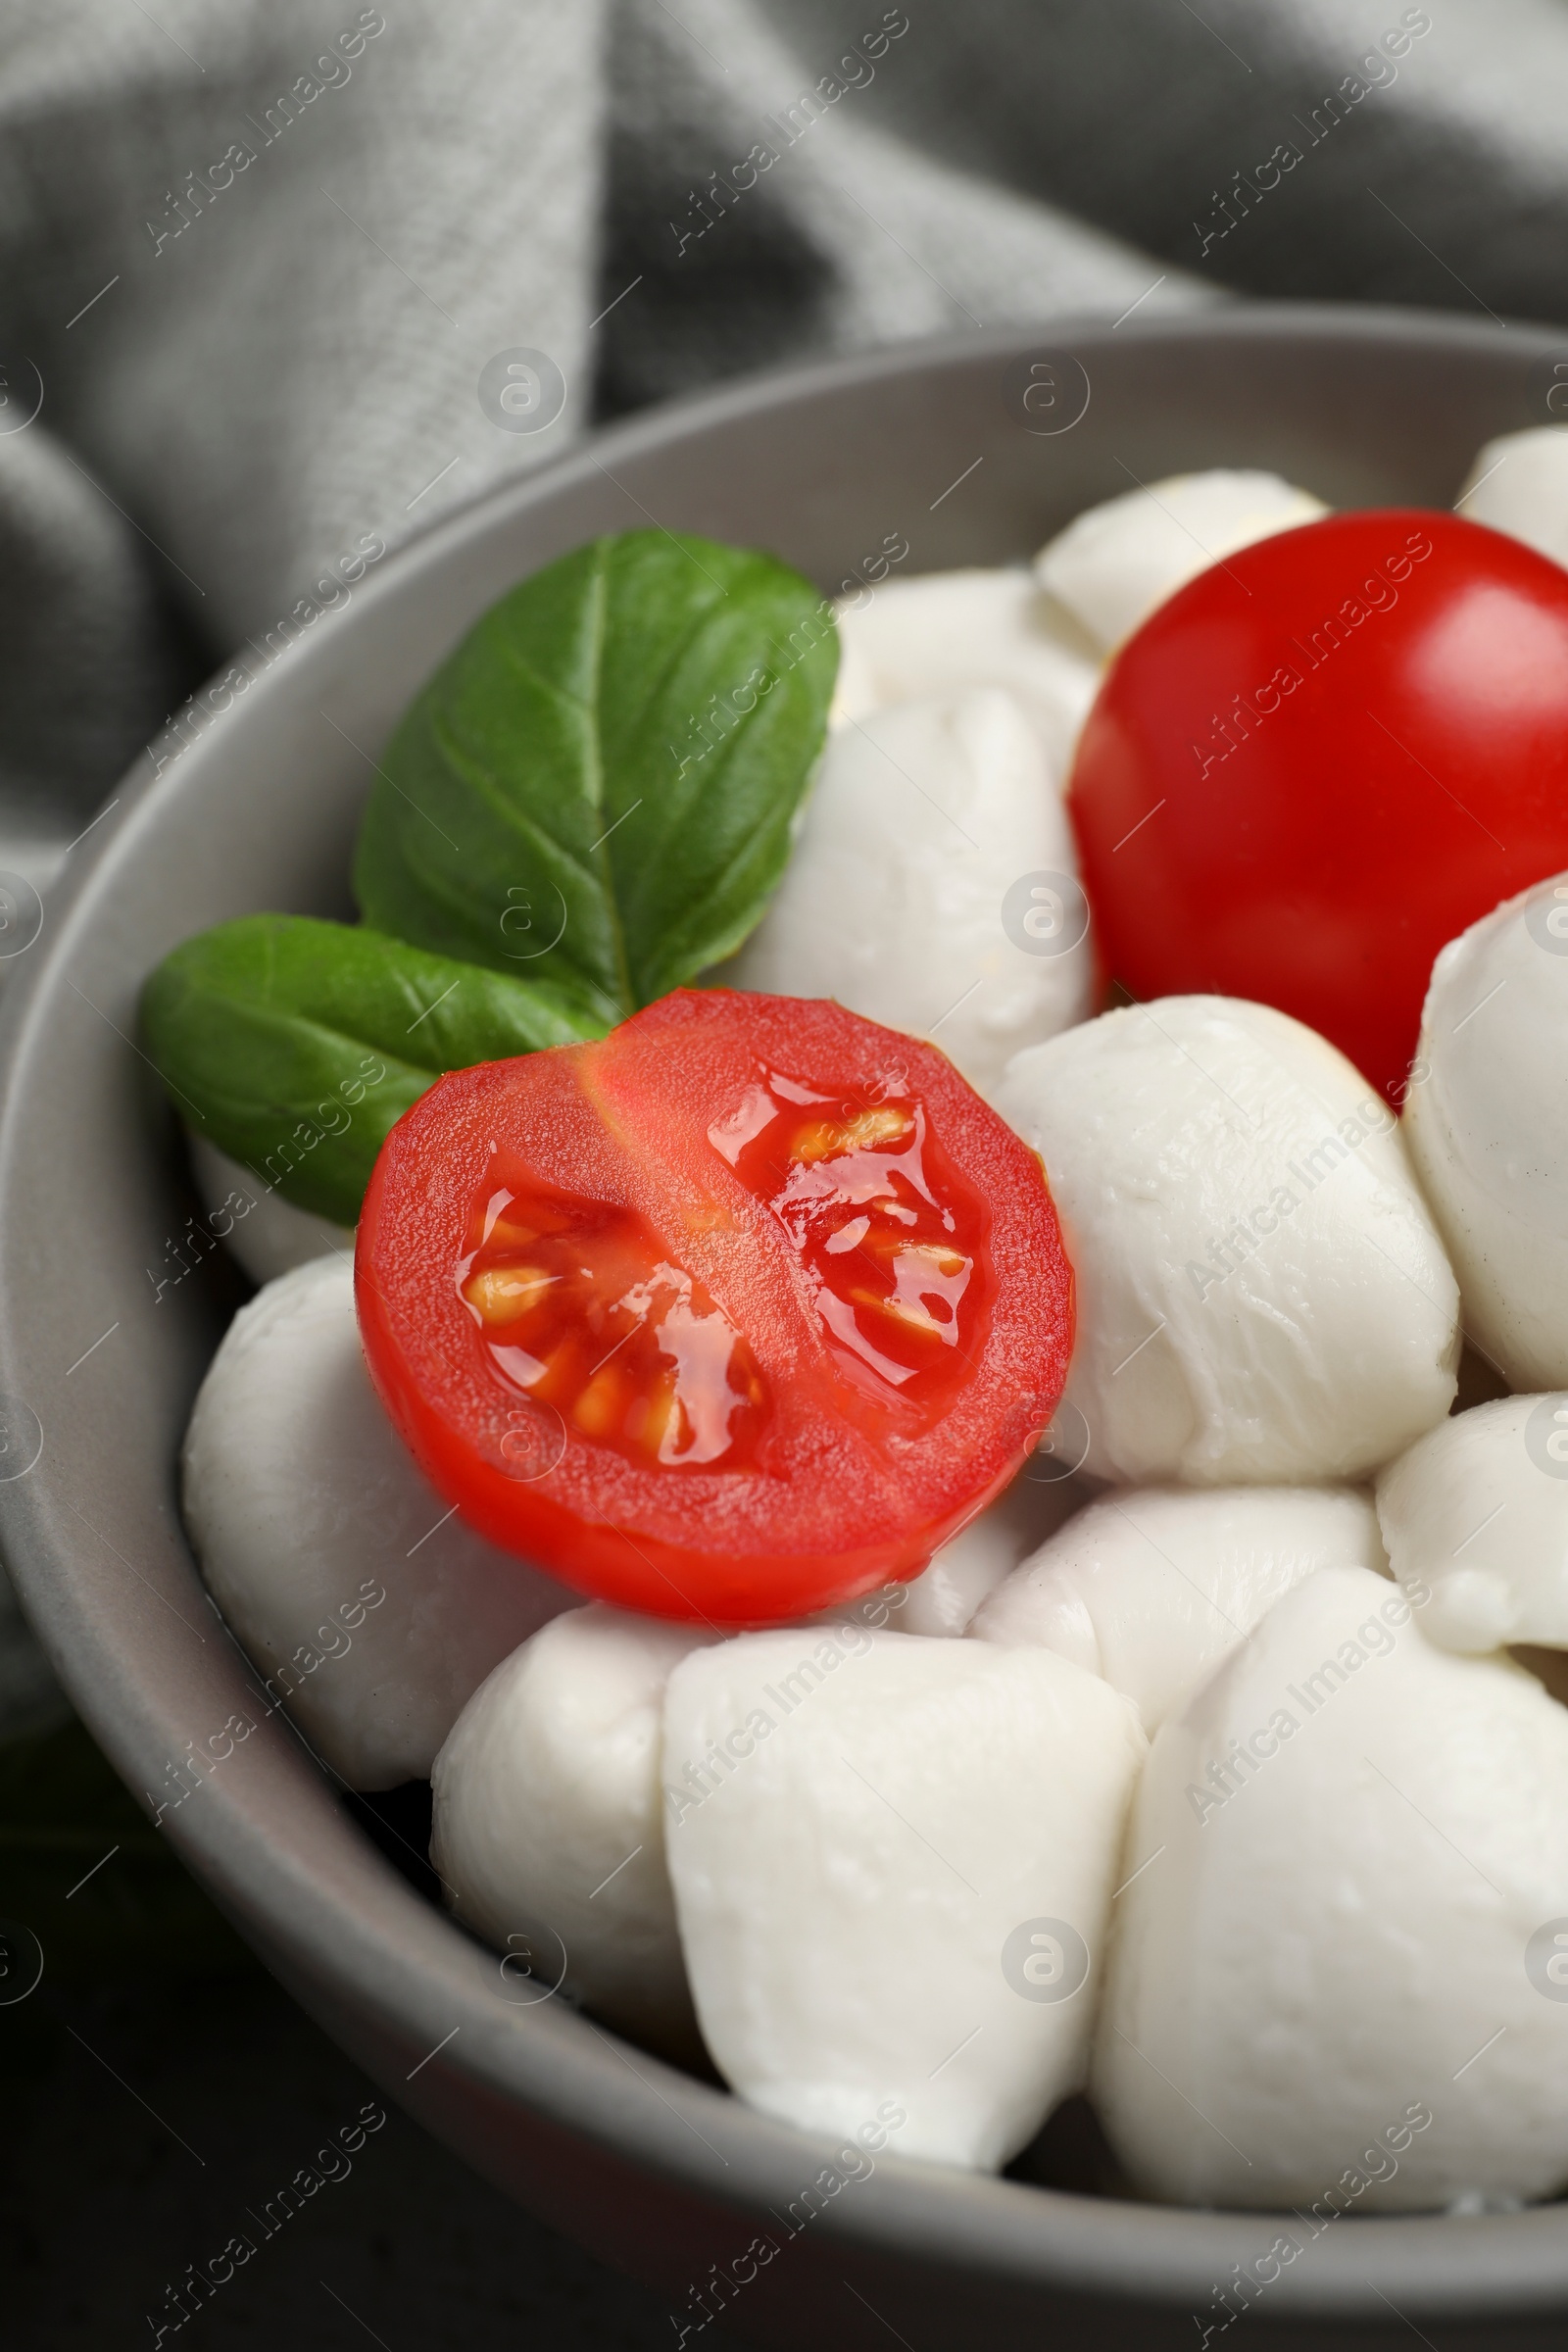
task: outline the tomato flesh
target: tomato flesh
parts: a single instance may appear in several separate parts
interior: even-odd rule
[[[442,1077],[396,1126],[377,1160],[359,1228],[356,1286],[366,1357],[391,1417],[437,1488],[475,1528],[586,1592],[646,1612],[734,1624],[779,1622],[911,1573],[1013,1474],[1055,1409],[1071,1349],[1073,1282],[1039,1161],[935,1051],[832,1005],[714,991],[677,992],[595,1045],[557,1049]]]
[[[584,1438],[676,1468],[721,1463],[735,1469],[750,1463],[767,1407],[764,1384],[745,1341],[702,1287],[672,1263],[644,1220],[602,1203],[545,1193],[531,1183],[527,1169],[499,1155],[469,1212],[471,1247],[459,1258],[455,1278],[502,1380],[562,1413]]]
[[[749,1091],[735,1114],[710,1128],[710,1141],[787,1232],[807,1275],[827,1345],[843,1376],[873,1407],[916,1409],[923,1427],[936,1419],[956,1395],[990,1304],[992,1286],[980,1252],[990,1224],[984,1202],[951,1163],[932,1134],[923,1102],[887,1097],[868,1104],[853,1097],[824,1095],[782,1073],[770,1070]]]
[[[1138,998],[1209,991],[1266,1002],[1317,1028],[1396,1101],[1416,1045],[1424,997],[1437,951],[1503,898],[1568,865],[1568,572],[1521,543],[1451,514],[1423,511],[1348,512],[1267,539],[1229,557],[1177,592],[1125,645],[1109,669],[1081,736],[1068,794],[1104,970]]]

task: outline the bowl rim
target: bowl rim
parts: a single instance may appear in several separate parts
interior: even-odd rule
[[[374,2062],[399,2101],[459,2143],[438,2086],[450,2075],[736,2215],[737,2242],[754,2218],[801,2191],[832,2143],[760,2115],[554,2002],[519,2018],[496,1997],[468,1940],[378,1860],[345,1886],[276,1849],[219,1791],[214,1804],[169,1825],[182,1857],[306,2005],[323,2013],[322,1982],[388,2051],[444,2050],[418,2094]],[[409,582],[511,519],[628,459],[651,456],[722,425],[858,386],[1066,348],[1229,345],[1287,340],[1392,348],[1442,358],[1504,350],[1524,364],[1568,352],[1563,336],[1530,322],[1509,326],[1442,313],[1318,303],[1218,303],[1189,312],[1109,323],[1071,316],[1023,327],[924,338],[725,382],[591,431],[560,455],[455,507],[392,550],[356,590],[353,606],[265,669],[174,758],[139,753],[46,903],[46,935],[0,998],[0,1263],[16,1252],[11,1206],[28,1086],[46,1083],[47,1028],[75,942],[189,764],[217,764],[249,719]],[[1268,2212],[1188,2210],[1098,2197],[919,2164],[887,2151],[848,2204],[821,2216],[822,2235],[1019,2289],[1054,2289],[1177,2309],[1201,2302],[1231,2267],[1260,2254],[1285,2217]],[[1568,2209],[1547,2205],[1457,2222],[1441,2214],[1364,2216],[1279,2278],[1268,2301],[1279,2318],[1350,2318],[1387,2325],[1390,2314],[1525,2313],[1568,2301]],[[26,1610],[86,1723],[133,1790],[144,1786],[150,1725],[125,1690],[92,1679],[49,1588],[67,1575],[71,1531],[52,1523],[24,1479],[0,1487],[0,1543]],[[20,1389],[7,1318],[0,1318],[0,1388]]]

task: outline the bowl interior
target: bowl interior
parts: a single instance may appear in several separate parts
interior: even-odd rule
[[[1277,307],[911,349],[733,389],[622,427],[443,523],[369,574],[341,611],[188,722],[122,785],[119,808],[78,852],[6,995],[0,1143],[0,1410],[21,1474],[0,1475],[0,1539],[27,1607],[82,1714],[127,1780],[250,1939],[327,2028],[469,2161],[598,2251],[668,2285],[676,2301],[790,2203],[822,2161],[818,2146],[628,2047],[532,1985],[508,1985],[489,1955],[442,1920],[368,1838],[324,1776],[274,1716],[220,1756],[230,1718],[255,1716],[255,1680],[207,1602],[179,1525],[174,1465],[193,1393],[241,1288],[218,1251],[200,1246],[175,1125],[136,1043],[137,991],[151,964],[192,931],[255,908],[348,914],[348,855],[375,760],[406,698],[483,609],[513,581],[593,533],[650,523],[771,547],[837,594],[892,540],[907,543],[899,574],[1023,558],[1084,506],[1171,472],[1220,465],[1276,468],[1336,505],[1448,504],[1483,439],[1542,422],[1568,341],[1433,317]],[[888,2160],[748,2289],[734,2325],[768,2341],[863,2336],[865,2300],[911,2343],[1024,2342],[1048,2305],[1062,2342],[1104,2342],[1118,2302],[1129,2342],[1186,2341],[1215,2283],[1278,2235],[1272,2216],[1173,2214],[1063,2188],[969,2180]],[[1453,2227],[1437,2220],[1356,2222],[1283,2274],[1268,2298],[1280,2320],[1321,2313],[1399,2333],[1393,2304],[1432,2334],[1481,2311],[1527,2313],[1568,2298],[1568,2222],[1551,2208]],[[1052,2177],[1087,2184],[1086,2161],[1058,2138]]]

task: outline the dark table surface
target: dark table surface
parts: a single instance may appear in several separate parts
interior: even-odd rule
[[[611,2272],[508,2202],[400,2111],[316,2028],[236,1940],[139,1814],[78,1729],[0,1755],[0,1919],[35,1932],[45,1962],[37,1989],[12,2000],[0,1971],[0,2345],[4,2352],[112,2352],[115,2347],[164,2347],[341,2352],[379,2343],[385,2352],[665,2352],[675,2339],[668,2302]],[[224,2247],[239,2232],[256,2248],[221,2285],[171,2301],[191,2264],[224,2273]],[[285,2220],[277,2192],[303,2169],[320,2183]],[[353,2154],[361,2112],[386,2115]],[[704,2346],[722,2352],[740,2339],[710,2328]]]
[[[510,2204],[388,2102],[258,1968],[179,1985],[85,1995],[55,2006],[61,2038],[10,2110],[0,2131],[0,2339],[10,2352],[110,2352],[111,2346],[150,2346],[166,2322],[165,2346],[339,2352],[379,2343],[388,2352],[580,2347],[586,2352],[634,2352],[673,2343],[668,2304],[604,2268]],[[267,2203],[368,2102],[388,2119],[339,2174],[265,2235]],[[183,2325],[166,2290],[220,2253],[237,2230],[258,2249]],[[738,2339],[708,2333],[715,2352]]]

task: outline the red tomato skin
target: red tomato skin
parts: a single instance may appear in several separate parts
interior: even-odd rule
[[[1507,896],[1568,865],[1568,572],[1519,542],[1447,513],[1384,509],[1341,514],[1267,539],[1227,558],[1180,590],[1130,638],[1110,666],[1080,739],[1068,793],[1103,970],[1143,1001],[1168,994],[1217,993],[1269,1003],[1319,1030],[1396,1101],[1416,1048],[1422,1004],[1438,950]]]
[[[1071,1352],[1074,1284],[1040,1161],[935,1050],[830,1004],[712,990],[675,992],[593,1046],[554,1049],[442,1077],[391,1131],[373,1172],[359,1225],[355,1276],[361,1334],[372,1379],[391,1418],[434,1487],[477,1531],[590,1595],[649,1614],[735,1626],[787,1621],[909,1575],[1013,1477],[1056,1407]],[[640,1465],[562,1425],[556,1466],[529,1480],[507,1474],[497,1447],[508,1399],[486,1368],[453,1273],[472,1201],[497,1137],[525,1154],[541,1183],[635,1209],[746,1336],[771,1388],[770,1475]],[[753,1082],[764,1065],[827,1086],[867,1090],[895,1071],[926,1105],[934,1133],[990,1208],[989,1255],[998,1287],[968,1385],[931,1429],[878,1441],[845,1393],[770,1211],[740,1184],[707,1139],[707,1129]]]

